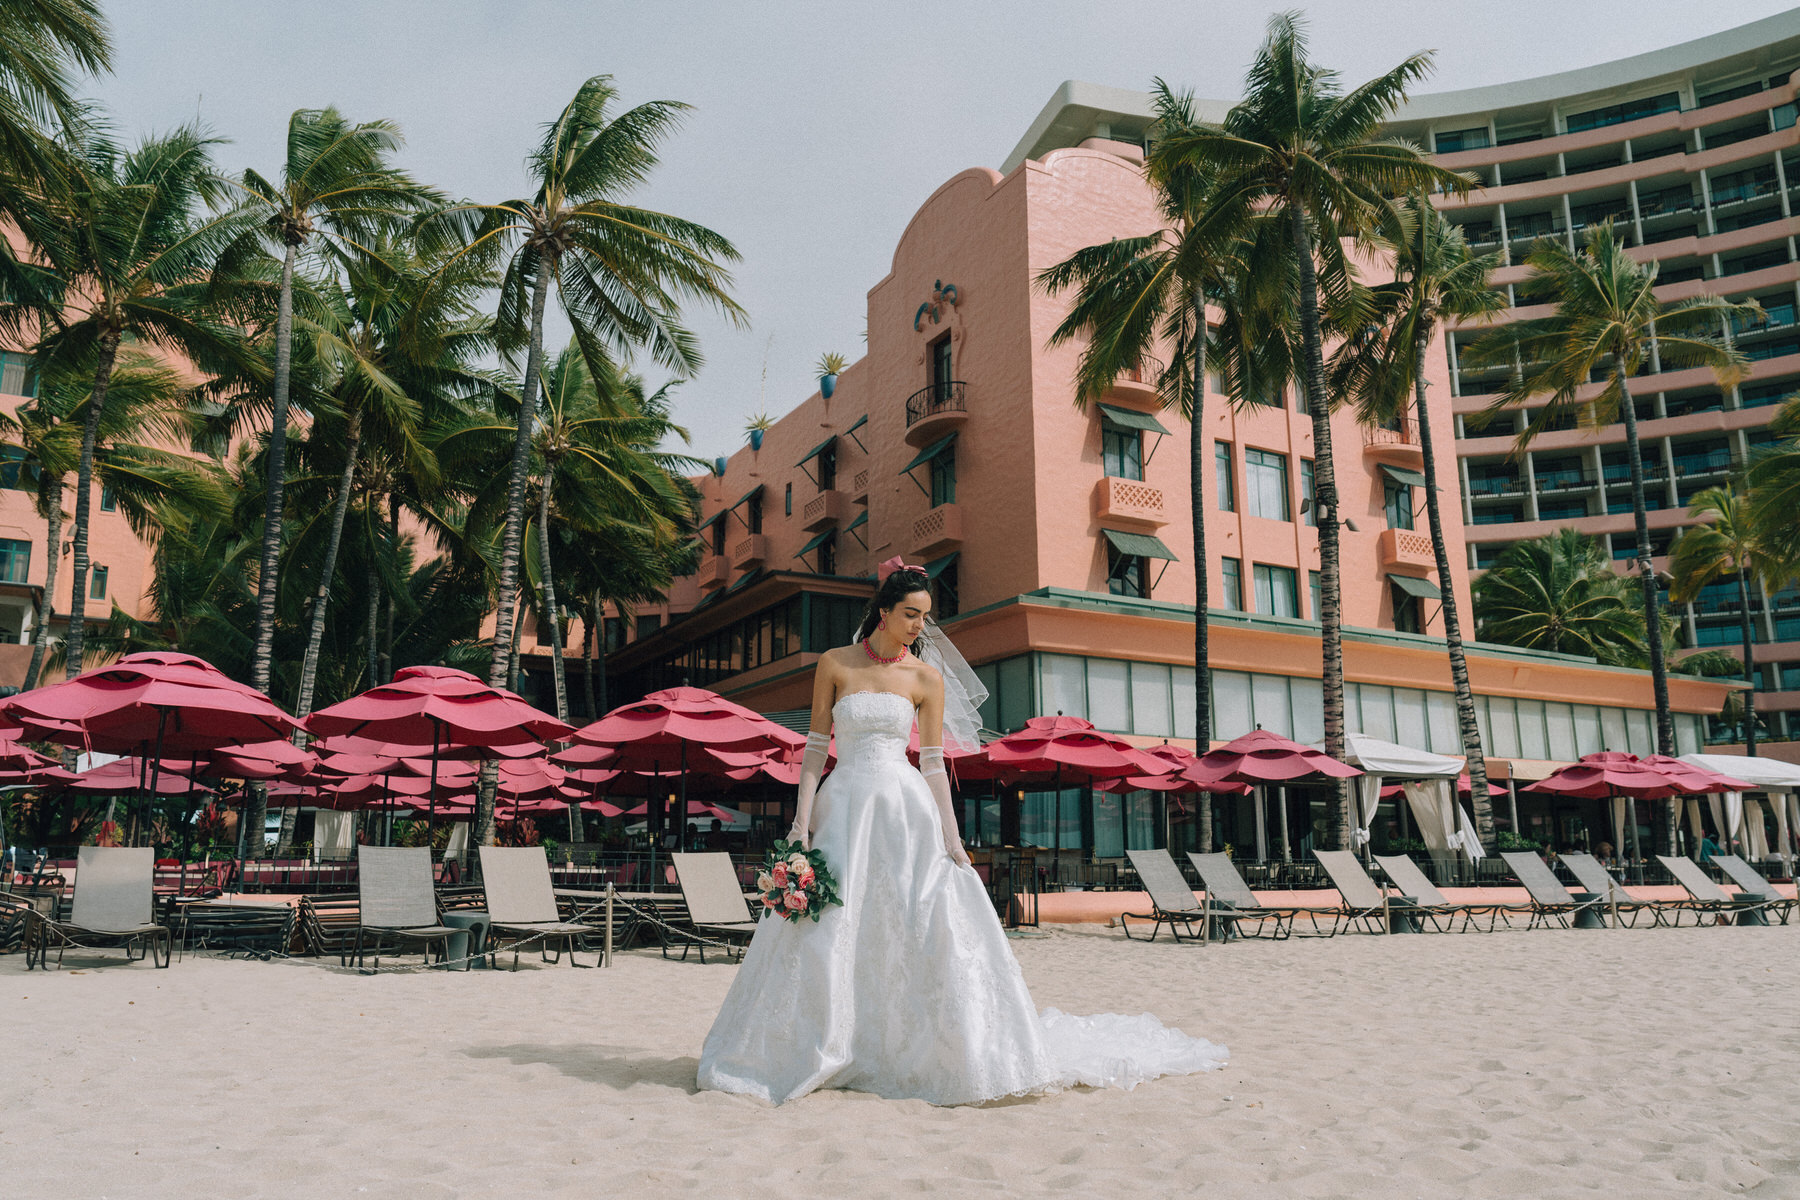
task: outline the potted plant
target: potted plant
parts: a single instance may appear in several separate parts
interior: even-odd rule
[[[760,451],[766,432],[774,423],[774,419],[764,412],[752,417],[745,425],[749,443],[753,451]]]
[[[819,374],[820,391],[823,398],[829,400],[834,393],[838,375],[848,364],[846,357],[840,353],[829,352],[822,355],[816,365]]]

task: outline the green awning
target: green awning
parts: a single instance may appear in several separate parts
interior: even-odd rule
[[[764,489],[764,485],[759,484],[747,492],[741,497],[730,507],[734,510],[762,493]]]
[[[795,467],[802,467],[826,450],[834,445],[837,439],[837,435],[833,434],[814,447],[797,463]]]
[[[1441,599],[1442,593],[1438,586],[1427,580],[1415,577],[1390,573],[1387,577],[1391,583],[1409,596],[1424,599]]]
[[[728,510],[722,510],[699,524],[696,528],[697,533],[706,529],[723,518]]]
[[[729,595],[745,588],[760,579],[764,572],[758,568],[744,575],[723,590],[721,594]]]
[[[1420,472],[1383,463],[1380,468],[1393,481],[1404,486],[1418,487],[1423,488],[1428,484],[1424,475]]]
[[[953,432],[938,440],[919,452],[902,470],[899,474],[906,475],[917,467],[936,458],[948,448],[957,439],[957,434]]]
[[[846,430],[844,434],[849,435],[853,434],[867,423],[868,419],[866,414],[861,417]]]
[[[1106,420],[1119,427],[1165,435],[1169,432],[1153,415],[1101,403],[1099,408]]]
[[[868,515],[865,509],[848,525],[843,528],[845,532],[853,531],[868,523]]]
[[[723,594],[722,590],[714,590],[708,592],[689,612],[696,612],[716,601]]]
[[[831,538],[836,531],[831,529],[827,529],[813,537],[793,557],[802,558]]]
[[[1154,536],[1102,528],[1101,533],[1118,552],[1125,555],[1173,561],[1178,561],[1177,556],[1158,538]]]
[[[959,550],[951,553],[925,564],[923,569],[929,579],[936,580],[946,568],[956,561],[959,556]]]

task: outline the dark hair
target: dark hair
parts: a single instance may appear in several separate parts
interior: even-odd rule
[[[905,568],[893,572],[881,583],[866,609],[854,640],[859,642],[869,637],[875,629],[883,613],[895,607],[907,596],[919,592],[929,592],[929,578],[923,570],[912,568]]]

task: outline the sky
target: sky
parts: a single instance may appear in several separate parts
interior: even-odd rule
[[[754,413],[782,414],[817,389],[814,362],[827,350],[862,356],[867,291],[887,274],[894,244],[918,206],[943,182],[968,166],[998,166],[1066,79],[1143,89],[1157,76],[1206,98],[1235,98],[1273,7],[1167,0],[886,0],[882,2],[613,0],[280,0],[183,0],[178,4],[115,0],[104,6],[115,40],[114,73],[87,83],[129,140],[198,118],[229,143],[217,155],[226,170],[278,171],[286,120],[295,109],[335,105],[353,120],[392,119],[406,136],[402,165],[451,195],[491,202],[527,194],[523,157],[588,76],[613,75],[624,105],[675,99],[694,107],[636,202],[711,226],[740,250],[733,292],[749,319],[741,330],[704,307],[688,311],[706,364],[674,391],[676,418],[691,431],[690,452],[707,459],[736,450]],[[1719,32],[1790,8],[1756,0],[1595,2],[1591,0],[1320,0],[1307,7],[1313,56],[1356,84],[1418,50],[1436,50],[1436,71],[1418,92],[1462,89],[1588,66]],[[554,350],[568,338],[560,322],[546,339]]]

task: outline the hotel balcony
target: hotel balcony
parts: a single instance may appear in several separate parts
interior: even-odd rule
[[[1155,382],[1165,367],[1160,361],[1146,357],[1140,361],[1136,367],[1125,370],[1116,377],[1106,396],[1108,403],[1122,403],[1142,410],[1154,410],[1164,407]]]
[[[766,536],[753,534],[745,536],[734,544],[730,553],[730,564],[733,571],[758,566],[764,563],[768,556],[768,545]]]
[[[962,521],[959,506],[953,503],[937,505],[914,523],[911,542],[912,554],[921,559],[932,558],[959,547],[963,539]]]
[[[1423,452],[1419,445],[1417,421],[1410,415],[1395,420],[1393,428],[1381,427],[1363,427],[1364,459],[1417,471],[1423,471]]]
[[[696,580],[701,592],[712,591],[725,586],[729,578],[731,569],[729,560],[723,555],[710,555],[702,563],[697,573]]]
[[[1162,489],[1134,480],[1109,476],[1099,480],[1095,490],[1095,513],[1099,519],[1133,522],[1158,528],[1167,523]]]
[[[1423,532],[1389,527],[1378,536],[1378,548],[1383,571],[1422,577],[1435,570],[1435,560],[1429,536]]]
[[[851,505],[850,497],[844,492],[836,489],[821,492],[805,504],[802,510],[802,528],[809,532],[816,532],[832,524],[841,524],[849,518]]]
[[[855,473],[849,495],[852,502],[866,504],[868,499],[870,476],[870,472],[867,467]]]
[[[908,445],[921,447],[957,430],[967,421],[966,398],[966,384],[961,381],[946,381],[929,385],[908,397],[905,405],[907,426],[904,438]]]

